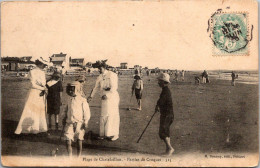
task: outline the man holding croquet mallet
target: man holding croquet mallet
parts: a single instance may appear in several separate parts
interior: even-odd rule
[[[68,104],[66,108],[66,118],[65,133],[64,133],[67,143],[67,147],[68,153],[71,158],[72,154],[72,147],[71,145],[72,141],[77,140],[77,156],[80,156],[82,151],[82,141],[84,140],[85,130],[88,126],[88,122],[91,116],[89,106],[87,102],[86,98],[82,97],[80,87],[80,83],[77,81],[73,81],[73,82],[68,84],[66,90],[67,93],[70,97],[68,101]]]
[[[174,151],[173,147],[171,146],[170,139],[170,127],[173,122],[174,119],[173,106],[171,94],[171,92],[168,86],[170,83],[170,76],[166,73],[161,73],[157,79],[158,79],[158,84],[162,89],[162,93],[161,91],[160,97],[155,108],[155,111],[160,112],[160,118],[159,135],[161,139],[165,142],[166,146],[166,155],[167,155],[171,156]]]

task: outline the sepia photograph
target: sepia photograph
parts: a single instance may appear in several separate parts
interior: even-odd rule
[[[101,167],[224,167],[253,167],[259,165],[259,123],[258,16],[258,2],[254,0],[152,0],[70,1],[46,1],[11,1],[1,2],[1,162],[3,166],[20,167],[58,167],[62,166]]]

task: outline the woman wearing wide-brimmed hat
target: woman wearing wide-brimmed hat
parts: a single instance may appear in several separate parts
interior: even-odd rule
[[[27,100],[20,119],[19,123],[15,132],[15,134],[28,133],[36,134],[39,133],[43,132],[47,132],[47,124],[45,111],[46,105],[46,103],[45,103],[47,90],[46,85],[46,79],[45,74],[43,69],[48,65],[48,64],[49,63],[41,58],[35,61],[36,67],[36,68],[30,71],[30,78],[32,86],[31,90],[30,90],[28,99]]]
[[[95,86],[90,95],[88,99],[88,102],[90,102],[97,91],[99,87],[100,89],[102,102],[101,105],[100,130],[99,135],[100,135],[100,139],[107,137],[111,138],[112,141],[117,140],[119,137],[119,127],[120,123],[119,108],[119,95],[117,91],[118,87],[118,79],[117,75],[113,72],[106,69],[107,67],[106,60],[104,61],[99,61],[92,65],[94,69],[95,68],[99,68],[100,74],[97,79],[96,82]]]

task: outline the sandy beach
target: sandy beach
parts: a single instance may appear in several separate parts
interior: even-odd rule
[[[232,152],[237,154],[246,152],[253,154],[258,153],[258,85],[245,84],[238,82],[235,87],[230,85],[230,80],[221,80],[217,78],[211,77],[211,83],[207,84],[194,85],[194,75],[201,75],[196,72],[186,72],[185,81],[177,82],[172,81],[170,88],[172,93],[175,118],[171,128],[171,137],[173,146],[175,150],[173,157],[184,156],[194,152],[203,154]],[[119,76],[120,114],[120,138],[114,142],[104,140],[88,139],[83,142],[83,156],[98,155],[127,155],[127,154],[159,156],[164,152],[165,146],[158,136],[159,122],[159,113],[155,115],[153,120],[139,143],[136,142],[153,113],[156,102],[159,97],[160,91],[155,75],[148,76],[144,76],[143,111],[134,110],[137,106],[136,100],[132,100],[130,105],[131,89],[133,78],[131,74]],[[28,78],[5,77],[2,78],[2,156],[29,156],[46,157],[50,156],[50,151],[56,148],[59,143],[59,137],[62,127],[61,121],[64,116],[63,110],[61,110],[60,117],[60,125],[59,132],[52,131],[51,135],[42,137],[32,135],[24,136],[26,135],[15,136],[14,133],[19,120],[30,89],[30,82]],[[100,99],[97,95],[90,104],[91,114],[92,115],[89,125],[89,130],[98,135],[99,127],[100,105]],[[84,88],[84,92],[88,96],[95,83],[96,76],[92,77],[88,76]],[[58,156],[63,157],[67,155],[64,139],[59,147]],[[63,84],[64,90],[67,83],[75,79],[75,77],[66,76]],[[62,100],[63,104],[62,109],[65,107],[68,97],[64,91]],[[126,110],[129,106],[133,109],[130,111]],[[74,154],[76,153],[76,149],[74,145]]]

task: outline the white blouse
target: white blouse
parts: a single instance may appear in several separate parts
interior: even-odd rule
[[[101,94],[101,96],[106,95],[106,93],[112,93],[117,92],[118,86],[118,79],[117,75],[113,72],[111,71],[105,70],[104,74],[100,74],[97,79],[96,82],[95,86],[91,94],[91,97],[93,97],[97,91],[98,89],[99,88],[100,88]],[[110,88],[110,90],[108,91],[105,90],[108,88]]]
[[[44,71],[37,67],[36,68],[30,71],[30,78],[32,85],[32,87],[33,89],[44,90],[45,88],[46,83],[46,79]]]

